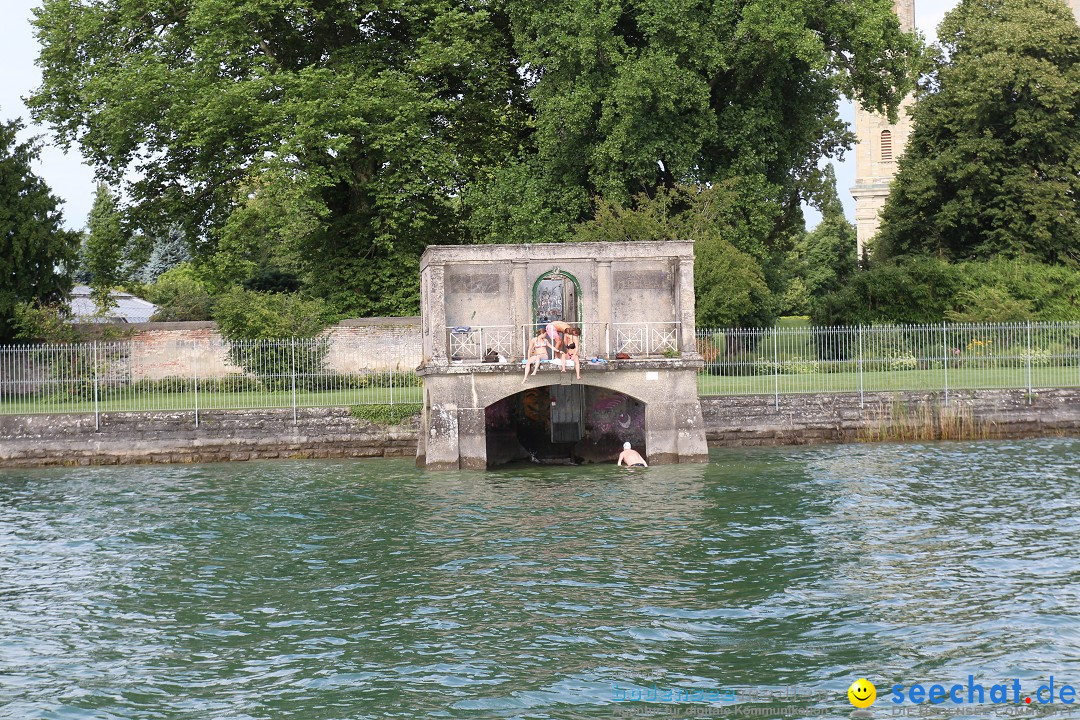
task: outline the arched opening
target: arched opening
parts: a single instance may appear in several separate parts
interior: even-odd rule
[[[543,325],[555,321],[562,321],[570,323],[580,323],[583,315],[579,300],[581,296],[580,284],[575,276],[568,272],[556,268],[539,276],[533,285],[533,312],[535,325]]]
[[[547,464],[580,464],[615,461],[625,442],[630,442],[646,456],[645,403],[626,394],[605,388],[574,384],[544,386],[527,389],[502,399],[485,408],[485,429],[488,467],[519,461]]]
[[[889,162],[893,161],[893,148],[891,131],[887,130],[883,130],[880,137],[881,157],[882,161]]]

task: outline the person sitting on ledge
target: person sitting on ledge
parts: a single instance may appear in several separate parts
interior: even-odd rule
[[[528,378],[530,366],[535,365],[532,374],[535,375],[540,367],[542,360],[547,359],[547,353],[548,343],[545,337],[545,329],[539,328],[530,344],[530,353],[525,364],[525,374],[522,381],[523,385]]]
[[[636,451],[632,449],[631,443],[625,441],[623,445],[623,450],[619,456],[616,464],[621,467],[625,460],[627,467],[648,467],[647,463],[641,455]]]
[[[574,363],[575,376],[577,380],[581,380],[580,369],[581,365],[580,360],[580,331],[576,328],[570,327],[564,332],[563,349],[561,356],[561,372],[566,372],[566,361],[571,359]]]

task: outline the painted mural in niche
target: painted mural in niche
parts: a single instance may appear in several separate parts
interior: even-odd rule
[[[538,284],[536,299],[536,315],[538,323],[546,323],[565,319],[563,282],[561,277],[543,280]]]

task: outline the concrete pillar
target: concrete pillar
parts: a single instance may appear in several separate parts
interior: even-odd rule
[[[431,360],[434,365],[448,365],[447,348],[447,331],[445,314],[441,312],[424,313],[430,320],[431,344],[432,349]],[[445,307],[444,266],[440,263],[433,263],[429,268],[429,302],[436,303],[435,307]]]
[[[527,274],[527,260],[511,260],[510,291],[511,303],[510,307],[511,323],[515,328],[512,346],[516,357],[524,358],[531,333],[522,330],[523,326],[532,324],[531,301],[531,289],[528,285]]]
[[[426,433],[426,468],[436,470],[458,469],[460,465],[459,434],[459,412],[457,406],[451,403],[434,404],[428,411],[426,426],[421,426],[421,431]]]
[[[460,467],[464,469],[483,470],[487,468],[486,417],[484,408],[458,408],[458,446]]]
[[[610,260],[596,260],[597,296],[596,318],[601,323],[597,339],[587,339],[594,344],[595,348],[589,348],[588,352],[598,354],[607,353],[614,341],[612,335],[614,331],[611,325],[613,316],[612,297],[612,273]]]
[[[681,324],[680,352],[685,353],[696,353],[696,332],[694,282],[694,258],[682,258],[678,261],[676,291],[676,307],[677,317]]]

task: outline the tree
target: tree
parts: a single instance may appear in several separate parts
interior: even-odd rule
[[[6,340],[12,337],[15,308],[19,302],[42,304],[55,303],[65,299],[72,286],[71,273],[74,267],[79,235],[63,228],[59,202],[43,181],[32,172],[32,164],[38,156],[38,145],[33,141],[18,142],[17,134],[24,127],[19,120],[0,123],[0,339]]]
[[[176,224],[168,226],[163,232],[156,233],[150,240],[150,251],[146,261],[134,274],[134,278],[139,282],[148,284],[156,281],[160,276],[168,271],[192,260],[192,256],[182,229]]]
[[[44,81],[29,102],[38,119],[52,124],[62,145],[77,142],[103,179],[115,185],[136,171],[140,178],[124,185],[133,221],[143,228],[182,222],[200,262],[212,257],[230,232],[231,249],[258,246],[258,237],[238,237],[235,232],[271,230],[286,245],[281,254],[294,258],[310,292],[328,299],[337,311],[352,314],[392,314],[418,311],[418,258],[425,246],[461,237],[459,199],[468,182],[513,152],[528,126],[523,85],[499,3],[463,3],[446,0],[350,2],[343,0],[188,0],[183,2],[47,0],[34,12]],[[298,236],[282,229],[297,208],[309,219]]]
[[[115,184],[135,169],[141,178],[125,189],[137,222],[184,221],[201,265],[209,265],[223,284],[239,282],[263,265],[299,273],[306,293],[328,299],[339,312],[385,314],[417,311],[418,257],[427,243],[564,240],[575,222],[591,219],[596,198],[625,205],[638,193],[743,179],[768,212],[782,208],[757,242],[774,255],[798,220],[800,187],[815,174],[819,156],[840,153],[853,138],[835,112],[841,95],[856,96],[869,107],[894,110],[907,91],[918,39],[901,32],[890,0],[710,0],[561,3],[501,0],[480,3],[440,0],[349,2],[345,0],[188,0],[178,4],[144,0],[45,0],[36,18],[44,82],[29,102],[39,120],[51,123],[63,143],[77,142],[105,179]]]
[[[125,279],[122,264],[127,243],[115,197],[105,183],[98,183],[87,225],[86,254],[86,268],[90,274],[91,295],[98,309],[103,312],[115,305],[110,292]]]
[[[943,21],[938,32],[942,43],[913,112],[914,128],[883,214],[876,255],[881,258],[928,254],[951,260],[1026,256],[1049,263],[1080,261],[1080,76],[1080,29],[1063,0],[964,0]]]
[[[782,302],[784,312],[801,315],[809,314],[814,302],[824,296],[841,288],[857,269],[857,253],[856,230],[846,218],[836,188],[835,173],[831,165],[826,167],[820,195],[822,218],[818,226],[811,231],[800,234],[787,256],[785,266],[787,285]]]
[[[758,243],[784,241],[800,220],[800,192],[816,176],[819,157],[841,154],[854,138],[836,113],[841,94],[859,98],[867,106],[894,111],[909,89],[918,46],[917,37],[902,34],[890,0],[835,2],[828,0],[659,0],[539,3],[528,0],[507,0],[508,13],[534,108],[536,132],[516,162],[530,168],[534,187],[523,184],[518,173],[493,178],[489,191],[497,198],[518,195],[556,215],[561,208],[588,213],[592,196],[624,205],[634,196],[680,185],[706,186],[734,178],[753,183],[746,195],[783,209]]]
[[[643,193],[634,198],[630,207],[600,200],[593,219],[576,226],[573,240],[588,242],[682,240],[695,242],[696,321],[699,325],[714,327],[762,327],[772,323],[776,316],[776,304],[763,265],[769,258],[755,252],[754,240],[762,235],[762,227],[773,223],[772,214],[752,212],[766,206],[744,192],[747,187],[754,187],[755,182],[733,179],[708,188],[678,186],[671,190],[661,189],[652,197]]]

